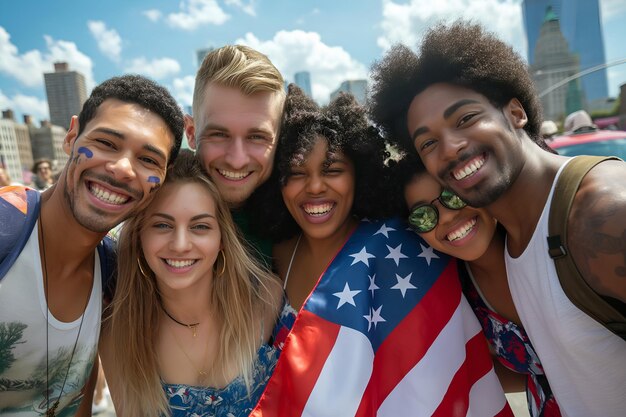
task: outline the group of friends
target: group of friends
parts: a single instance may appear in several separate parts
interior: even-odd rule
[[[512,416],[503,391],[526,391],[531,416],[622,417],[626,409],[626,341],[577,308],[563,292],[545,239],[554,183],[571,159],[551,152],[540,135],[541,107],[525,62],[506,44],[477,24],[459,21],[430,28],[417,51],[396,45],[372,69],[373,84],[367,109],[345,93],[322,108],[292,84],[285,93],[283,78],[266,56],[246,46],[225,46],[208,53],[197,73],[191,115],[184,115],[167,90],[142,76],[126,75],[107,80],[93,90],[79,115],[73,117],[63,147],[70,157],[56,184],[44,192],[13,185],[0,190],[0,415],[90,416],[99,353],[118,416],[371,416],[375,415]],[[595,166],[584,178],[569,212],[566,246],[587,285],[626,316],[626,164],[609,159]],[[106,235],[121,224],[117,243]],[[195,152],[180,149],[183,135]]]

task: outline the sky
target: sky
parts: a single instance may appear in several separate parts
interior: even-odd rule
[[[425,29],[436,22],[464,17],[482,23],[510,44],[525,58],[527,49],[520,0],[176,0],[112,0],[102,1],[54,0],[0,0],[0,109],[12,108],[21,121],[21,114],[31,114],[35,120],[49,119],[43,76],[43,72],[53,72],[53,62],[66,61],[72,70],[80,71],[86,76],[88,90],[108,78],[125,73],[139,73],[154,79],[168,88],[184,109],[191,104],[195,73],[197,69],[196,50],[236,43],[246,44],[267,54],[288,81],[293,81],[295,71],[310,70],[313,95],[318,102],[325,103],[332,92],[346,79],[367,78],[369,69],[395,43],[403,43],[414,49]],[[626,58],[626,0],[600,0],[606,58],[608,62]],[[609,95],[619,95],[619,85],[626,83],[626,64],[608,68]]]

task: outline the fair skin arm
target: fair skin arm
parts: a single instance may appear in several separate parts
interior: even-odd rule
[[[584,179],[576,195],[568,220],[568,244],[574,261],[586,282],[599,294],[612,297],[626,303],[626,185],[624,181],[626,174],[626,167],[622,161],[606,161],[594,167]]]
[[[115,407],[116,415],[120,416],[124,415],[122,405],[120,401],[121,397],[121,391],[123,388],[123,378],[113,360],[112,356],[113,348],[108,325],[103,324],[100,337],[99,350],[100,360],[106,376],[111,398]],[[95,380],[94,382],[94,389],[95,387]]]

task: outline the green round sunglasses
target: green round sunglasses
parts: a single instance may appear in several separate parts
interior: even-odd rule
[[[439,212],[437,208],[433,203],[438,200],[442,205],[444,207],[453,210],[459,210],[467,206],[467,203],[454,193],[447,189],[443,189],[440,195],[429,203],[418,203],[411,208],[408,218],[408,222],[412,230],[418,233],[426,233],[431,231],[438,225]]]

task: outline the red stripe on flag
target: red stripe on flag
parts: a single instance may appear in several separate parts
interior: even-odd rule
[[[302,308],[297,318],[294,329],[288,337],[272,377],[271,377],[261,398],[250,417],[300,416],[315,385],[325,363],[336,341],[340,327]]]
[[[381,345],[375,354],[372,376],[369,382],[358,410],[356,416],[361,417],[376,415],[376,411],[394,388],[417,363],[421,360],[441,331],[450,320],[461,300],[461,291],[456,264],[456,260],[451,260],[445,269],[422,299],[389,335]]]
[[[454,376],[439,406],[432,415],[434,417],[443,417],[466,416],[469,405],[469,387],[471,387],[491,370],[493,365],[490,355],[486,354],[488,349],[486,339],[482,332],[480,332],[466,343],[466,354],[464,362]]]

